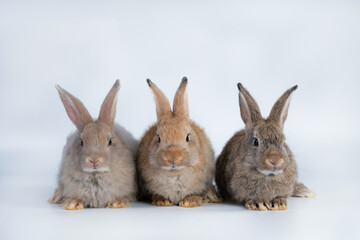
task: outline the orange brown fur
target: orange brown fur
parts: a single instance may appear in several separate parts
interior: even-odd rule
[[[200,204],[186,201],[186,204],[181,206],[199,206],[204,199],[207,202],[217,202],[219,198],[212,184],[215,168],[214,153],[209,140],[206,135],[203,129],[189,119],[186,92],[186,84],[187,80],[184,78],[176,94],[174,102],[174,111],[170,110],[168,101],[163,93],[149,79],[148,82],[155,95],[158,121],[146,132],[140,142],[137,155],[137,168],[139,181],[140,197],[144,199],[152,199],[154,205],[161,206],[167,206],[166,201],[174,204],[178,204],[188,196],[192,196],[191,199],[201,199]]]

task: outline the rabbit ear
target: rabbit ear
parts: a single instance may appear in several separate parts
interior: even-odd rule
[[[298,86],[296,84],[295,86],[287,90],[276,102],[272,108],[270,113],[269,118],[273,120],[279,124],[282,129],[284,124],[284,123],[287,117],[291,96],[294,90],[296,90]]]
[[[116,114],[117,97],[119,89],[120,89],[120,84],[119,80],[116,80],[116,81],[104,100],[101,107],[98,119],[99,121],[104,122],[110,125],[111,126],[113,125]]]
[[[58,85],[55,86],[58,91],[59,95],[68,115],[71,120],[76,126],[79,131],[82,131],[83,127],[88,123],[93,122],[93,120],[91,116],[81,101],[62,88]]]
[[[174,114],[182,115],[187,117],[188,119],[189,115],[188,101],[187,90],[187,79],[188,78],[184,77],[181,82],[179,87],[174,98],[173,105],[173,110]]]
[[[171,112],[171,109],[170,104],[168,100],[162,91],[149,79],[147,79],[147,82],[153,93],[155,97],[156,107],[157,117],[159,121],[165,113]]]
[[[237,84],[239,91],[239,103],[241,114],[241,116],[246,126],[246,127],[250,127],[253,124],[261,119],[262,119],[261,113],[259,108],[256,102],[252,97],[248,91],[243,87],[241,83]]]

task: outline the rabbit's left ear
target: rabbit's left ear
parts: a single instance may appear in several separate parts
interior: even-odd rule
[[[289,105],[290,105],[290,101],[293,91],[295,91],[296,90],[298,86],[296,85],[286,91],[276,102],[272,108],[270,114],[268,118],[274,121],[279,124],[279,125],[283,130],[284,123],[287,117],[288,113]]]
[[[180,115],[184,116],[188,118],[189,116],[188,100],[187,91],[187,79],[188,78],[184,77],[181,82],[179,87],[175,95],[173,103],[173,110],[174,114]]]
[[[154,95],[156,104],[156,108],[157,118],[158,122],[162,119],[164,115],[172,111],[171,110],[170,104],[167,98],[163,92],[149,79],[147,79],[147,82],[152,91]]]
[[[255,100],[241,83],[238,83],[237,86],[239,90],[239,103],[241,118],[243,119],[246,128],[250,128],[258,121],[262,119],[261,113],[259,108],[258,105]]]
[[[94,121],[84,105],[79,99],[75,97],[64,89],[62,88],[58,85],[57,85],[55,86],[58,91],[58,93],[67,113],[70,119],[75,125],[80,132],[82,131],[84,126],[89,123]]]
[[[111,126],[113,125],[116,114],[117,98],[118,92],[120,88],[120,84],[119,80],[116,80],[116,81],[104,100],[102,104],[98,119],[99,121],[104,122],[110,125]]]

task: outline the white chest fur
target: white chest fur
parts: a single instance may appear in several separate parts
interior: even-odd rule
[[[189,174],[188,171],[181,171],[175,172],[162,170],[158,172],[158,176],[150,181],[149,182],[149,189],[156,189],[155,195],[156,193],[172,201],[173,203],[178,204],[182,199],[188,195],[196,193],[203,191],[204,186],[201,184],[194,184],[196,181],[193,174]]]

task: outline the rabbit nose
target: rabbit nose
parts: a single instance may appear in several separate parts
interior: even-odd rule
[[[268,164],[269,165],[273,167],[276,167],[282,165],[284,161],[284,159],[280,158],[282,159],[267,159],[266,161]]]
[[[88,160],[93,164],[95,164],[99,162],[99,160]]]
[[[165,156],[162,158],[170,164],[168,165],[176,166],[176,163],[174,163],[178,160],[181,160],[181,158],[176,158],[178,159],[171,157],[169,157],[165,155]]]
[[[164,154],[164,158],[170,162],[173,163],[179,160],[181,160],[182,156],[178,153],[180,152],[174,151],[168,151]]]
[[[93,158],[87,158],[86,160],[87,164],[93,167],[94,169],[98,166],[102,164],[103,160],[103,158],[91,159]]]

